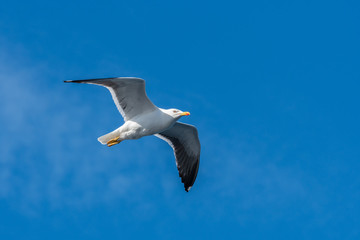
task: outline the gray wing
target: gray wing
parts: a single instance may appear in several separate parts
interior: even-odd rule
[[[66,82],[82,83],[93,84],[103,86],[109,90],[118,109],[125,121],[130,119],[145,112],[153,111],[158,108],[148,99],[145,90],[145,81],[139,78],[123,77],[116,78],[105,78],[95,79],[77,80],[73,80],[63,81]]]
[[[173,127],[165,131],[154,135],[164,140],[173,148],[177,166],[181,179],[184,184],[185,190],[188,192],[194,183],[197,176],[199,166],[200,154],[200,143],[197,130],[194,126],[182,123],[177,122]]]

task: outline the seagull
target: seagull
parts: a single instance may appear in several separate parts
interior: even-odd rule
[[[198,172],[200,156],[200,143],[196,127],[188,124],[177,122],[181,117],[190,115],[191,113],[172,108],[168,109],[159,108],[153,104],[147,96],[145,90],[145,80],[133,77],[115,77],[113,78],[103,78],[79,80],[66,80],[65,83],[82,83],[98,85],[106,87],[110,92],[115,103],[124,120],[124,124],[115,130],[98,138],[100,143],[109,147],[116,145],[125,140],[136,139],[146,136],[153,135],[167,142],[173,148],[178,172],[187,193],[194,184]]]

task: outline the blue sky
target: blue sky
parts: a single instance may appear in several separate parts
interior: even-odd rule
[[[359,124],[360,56],[359,3],[355,1],[180,1],[29,1],[3,1],[0,10],[0,122],[2,129],[0,136],[0,235],[5,239],[181,239],[360,239],[360,176]],[[107,89],[95,86],[63,84],[63,80],[105,77],[126,75],[146,79],[148,95],[158,107],[168,108],[173,107],[192,112],[190,116],[181,120],[197,126],[202,144],[201,162],[197,181],[189,193],[185,192],[178,176],[172,151],[166,143],[154,137],[124,142],[111,149],[103,146],[95,139],[123,124]]]

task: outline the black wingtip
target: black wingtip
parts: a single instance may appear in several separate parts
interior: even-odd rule
[[[117,79],[127,79],[140,80],[144,81],[143,79],[135,77],[110,77],[106,78],[98,78],[90,79],[74,80],[66,80],[63,82],[67,83],[71,82],[72,83],[88,83],[100,81],[106,80]]]
[[[115,79],[120,77],[108,77],[106,78],[98,78],[88,79],[72,80],[66,80],[63,82],[69,83],[67,82],[79,83],[88,82],[102,80]]]
[[[64,83],[83,83],[88,81],[90,80],[65,80]]]

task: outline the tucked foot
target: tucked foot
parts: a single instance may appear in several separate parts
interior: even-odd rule
[[[117,138],[114,138],[110,140],[107,142],[107,146],[110,147],[117,144],[121,142],[121,140],[119,140],[119,137],[115,137]]]

